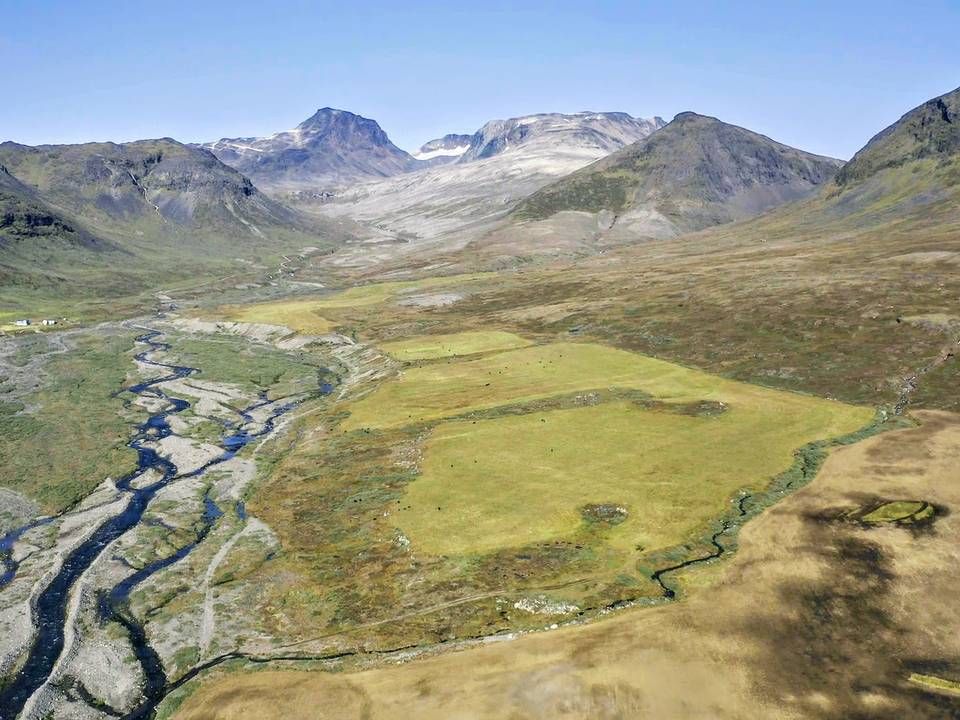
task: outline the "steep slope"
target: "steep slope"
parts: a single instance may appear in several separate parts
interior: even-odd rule
[[[38,292],[66,296],[77,294],[110,295],[136,292],[161,280],[199,276],[229,268],[250,270],[249,260],[272,260],[287,250],[335,243],[337,233],[329,225],[308,217],[262,194],[246,177],[217,160],[210,152],[165,139],[118,144],[110,143],[30,147],[10,142],[0,144],[0,206],[3,227],[0,232],[5,251],[2,262],[20,285],[35,287]]]
[[[346,111],[330,108],[323,108],[292,130],[265,137],[225,139],[201,145],[215,154],[217,158],[248,176],[261,187],[286,191],[305,190],[329,190],[357,180],[390,176],[408,171],[416,166],[413,157],[393,144],[375,121]]]
[[[48,201],[82,218],[90,225],[109,231],[128,227],[169,236],[201,231],[209,235],[229,235],[233,241],[264,239],[264,232],[256,225],[294,227],[301,221],[294,211],[260,193],[246,177],[221,163],[209,152],[189,147],[169,139],[139,141],[125,144],[99,143],[76,145],[30,147],[9,143],[0,144],[0,161],[21,181],[31,186]]]
[[[682,113],[660,131],[534,193],[518,205],[512,216],[518,220],[544,220],[564,211],[577,211],[596,214],[605,212],[630,234],[660,237],[674,235],[756,215],[774,206],[808,196],[835,175],[841,161],[809,154],[781,144],[766,137],[712,118],[688,112]]]
[[[459,242],[488,228],[511,208],[512,204],[546,184],[648,135],[664,124],[660,118],[644,119],[634,118],[624,113],[603,113],[585,112],[571,115],[545,114],[489,122],[471,137],[469,148],[453,163],[355,187],[319,209],[324,213],[349,216],[410,240],[431,240],[456,235]]]
[[[906,236],[947,238],[960,231],[960,88],[920,105],[871,139],[814,198],[807,202],[788,206],[736,229],[748,236],[761,236],[766,239],[801,235],[815,237],[832,234],[869,237],[873,244],[881,231],[885,238],[902,238]]]
[[[111,242],[95,236],[74,219],[51,207],[32,189],[10,174],[4,166],[0,165],[0,286],[12,289],[50,285],[67,279],[63,271],[74,274],[87,268],[122,262],[128,259],[127,255]]]
[[[793,221],[804,226],[827,224],[861,229],[884,223],[914,221],[927,224],[955,216],[960,198],[960,88],[918,106],[868,142],[839,173],[808,217],[798,217]]]
[[[926,158],[941,159],[960,155],[960,88],[927,102],[907,113],[898,121],[875,136],[844,167],[838,174],[836,180],[841,187],[850,185],[874,175],[883,170],[895,168]]]
[[[95,249],[106,249],[110,246],[52,209],[38,197],[37,193],[11,175],[5,166],[0,165],[0,245],[4,250],[4,261],[9,260],[9,253],[16,247],[39,238],[50,238],[67,246]]]

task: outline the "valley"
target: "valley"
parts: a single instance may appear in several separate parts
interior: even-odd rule
[[[958,590],[955,462],[960,448],[960,314],[960,90],[909,111],[844,164],[694,112],[647,120],[622,113],[541,114],[488,122],[474,134],[452,133],[408,155],[370,119],[327,107],[288,132],[197,145],[168,140],[59,146],[0,145],[3,270],[19,279],[0,288],[3,319],[62,313],[59,326],[5,326],[0,347],[0,718],[326,718],[457,717],[936,718],[956,716],[960,664],[950,600]]]

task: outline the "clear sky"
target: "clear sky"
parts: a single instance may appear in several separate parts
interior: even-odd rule
[[[0,137],[30,144],[170,136],[186,142],[271,133],[292,127],[323,105],[342,108],[376,119],[398,145],[410,150],[446,132],[473,132],[486,120],[548,111],[613,110],[668,119],[684,109],[709,114],[807,150],[847,158],[879,130],[922,101],[960,86],[960,1],[860,2],[849,0],[793,2],[615,1],[435,2],[368,0],[361,2],[240,1],[181,2],[0,0],[0,52],[3,101],[0,105]]]

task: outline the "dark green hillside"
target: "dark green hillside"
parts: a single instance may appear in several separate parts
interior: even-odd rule
[[[327,221],[311,219],[261,193],[244,175],[220,162],[211,152],[165,139],[118,144],[110,143],[31,147],[9,142],[0,144],[0,248],[0,308],[27,309],[44,300],[63,301],[71,298],[127,296],[167,283],[238,272],[251,273],[251,264],[274,268],[282,254],[304,247],[328,247],[338,242],[339,235]]]
[[[679,114],[673,121],[647,138],[631,145],[534,193],[515,209],[514,217],[519,220],[541,220],[563,211],[630,213],[652,213],[665,218],[679,231],[694,230],[756,215],[772,207],[810,195],[821,185],[831,179],[839,166],[839,161],[810,154],[778,143],[766,137],[712,118],[687,112]]]
[[[951,92],[933,99],[910,111],[897,122],[884,130],[868,142],[837,175],[837,184],[841,186],[849,185],[875,174],[884,169],[900,167],[914,161],[928,158],[942,160],[948,159],[960,153],[960,88]]]

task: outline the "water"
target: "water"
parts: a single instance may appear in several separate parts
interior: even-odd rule
[[[164,400],[165,409],[152,415],[141,425],[128,445],[138,453],[137,469],[116,482],[116,488],[129,496],[127,504],[119,514],[105,520],[90,537],[66,557],[59,572],[37,598],[32,608],[37,633],[25,663],[13,682],[0,691],[0,720],[13,720],[20,713],[31,696],[45,683],[63,649],[66,612],[70,590],[79,578],[111,543],[140,522],[147,506],[159,490],[173,480],[198,476],[211,467],[230,459],[249,442],[272,431],[277,418],[295,407],[297,403],[287,403],[274,408],[259,430],[252,433],[241,428],[252,420],[250,413],[270,403],[265,396],[240,413],[239,430],[233,429],[221,442],[223,453],[195,471],[180,476],[174,464],[142,444],[169,436],[171,432],[167,418],[190,407],[187,401],[169,397],[157,387],[162,383],[191,375],[197,368],[160,363],[147,358],[151,353],[169,349],[169,344],[157,341],[160,331],[150,330],[136,339],[149,347],[135,357],[141,362],[168,370],[169,374],[130,386],[125,391],[136,395]],[[149,577],[186,557],[206,535],[223,512],[210,497],[204,499],[203,525],[196,539],[165,558],[159,559],[126,577],[107,593],[100,603],[101,620],[114,620],[126,628],[146,680],[145,702],[126,717],[133,718],[149,717],[168,689],[168,682],[158,655],[149,645],[142,627],[132,618],[127,608],[130,593]],[[10,555],[13,545],[22,534],[38,524],[53,520],[47,517],[10,533],[0,539],[0,558],[3,562],[0,587],[14,579],[17,568]],[[132,487],[148,470],[155,470],[161,477],[146,487]],[[238,503],[237,513],[245,518],[245,510]]]

